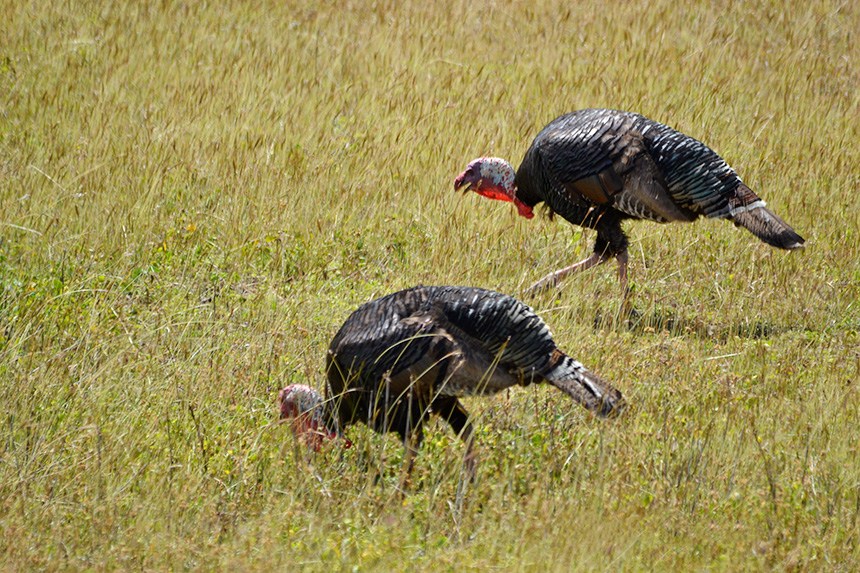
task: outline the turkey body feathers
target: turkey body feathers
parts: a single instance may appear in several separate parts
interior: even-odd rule
[[[392,294],[362,305],[348,318],[331,343],[327,358],[328,393],[335,420],[340,426],[361,421],[380,432],[397,431],[404,438],[415,432],[420,443],[422,423],[429,413],[438,413],[459,433],[467,429],[467,413],[457,399],[461,396],[493,394],[511,386],[542,382],[552,383],[588,408],[605,415],[623,407],[623,399],[618,391],[558,349],[546,324],[528,307],[510,296],[478,288],[441,286],[414,288]]]

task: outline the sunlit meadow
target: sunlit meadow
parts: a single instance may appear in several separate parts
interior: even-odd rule
[[[0,2],[0,500],[0,561],[6,569],[131,569],[320,570],[501,568],[519,570],[856,570],[860,565],[860,432],[856,429],[860,399],[860,197],[860,11],[852,2],[698,1],[349,2]],[[550,387],[530,387],[466,402],[478,429],[479,471],[474,484],[461,480],[464,448],[444,423],[432,422],[408,493],[397,493],[402,449],[396,438],[350,427],[354,448],[308,453],[275,418],[276,390],[290,382],[322,387],[326,344],[352,309],[371,298],[420,283],[477,285],[519,296],[532,281],[587,254],[595,234],[558,220],[519,218],[513,206],[453,192],[453,180],[471,158],[490,153],[518,162],[538,130],[557,115],[586,106],[635,110],[709,143],[808,243],[803,253],[778,252],[721,220],[685,225],[630,224],[632,293],[641,320],[627,325],[609,319],[620,300],[612,264],[566,280],[561,289],[531,303],[550,325],[560,346],[621,389],[631,406],[619,420],[599,421]]]

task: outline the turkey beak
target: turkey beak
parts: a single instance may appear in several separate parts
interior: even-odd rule
[[[457,177],[454,182],[454,188],[456,192],[462,189],[464,195],[470,190],[472,189],[473,185],[472,181],[467,180],[466,171]],[[480,186],[480,181],[477,185]]]
[[[474,185],[473,182],[466,180],[465,174],[462,174],[455,179],[454,186],[455,192],[462,190],[464,196],[471,190],[477,190],[481,186],[481,181],[478,181],[477,185]]]

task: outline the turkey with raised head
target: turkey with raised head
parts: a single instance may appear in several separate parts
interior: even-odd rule
[[[280,417],[292,420],[295,433],[310,435],[313,448],[324,438],[342,435],[344,426],[362,421],[379,433],[394,431],[400,435],[405,447],[404,464],[407,474],[411,471],[414,456],[423,438],[422,425],[431,413],[442,417],[467,445],[465,461],[470,472],[475,470],[472,431],[469,415],[457,398],[472,395],[490,395],[511,387],[548,382],[599,416],[614,415],[626,404],[619,391],[560,350],[543,320],[524,304],[507,295],[478,288],[448,286],[418,287],[394,293],[367,303],[352,313],[332,340],[326,359],[327,386],[326,399],[305,385],[286,386],[279,394]],[[305,421],[295,423],[296,416]]]
[[[570,222],[598,231],[593,254],[576,264],[551,273],[530,287],[529,292],[534,294],[552,286],[571,273],[587,269],[615,257],[618,263],[623,300],[627,299],[627,278],[628,240],[620,225],[624,219],[645,219],[658,222],[692,222],[701,216],[728,219],[750,231],[765,243],[783,249],[801,249],[805,240],[767,207],[719,155],[698,140],[636,113],[604,109],[586,109],[559,116],[538,133],[517,171],[504,158],[484,157],[473,160],[454,182],[455,190],[473,191],[485,197],[513,202],[522,216],[532,218],[532,207],[541,202]]]

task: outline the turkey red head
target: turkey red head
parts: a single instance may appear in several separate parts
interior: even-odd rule
[[[518,199],[516,193],[515,172],[511,164],[504,159],[493,157],[484,157],[473,160],[469,163],[465,171],[456,178],[454,184],[455,191],[462,189],[466,192],[470,190],[487,198],[512,202],[517,207],[519,215],[528,218],[533,218],[532,208]]]
[[[301,384],[293,384],[282,389],[279,394],[278,401],[281,419],[290,420],[293,433],[296,437],[304,441],[313,451],[319,451],[325,439],[331,440],[340,436],[339,431],[328,428],[326,421],[325,402],[320,394],[311,387]],[[352,444],[349,440],[344,439],[344,448],[349,448]]]

